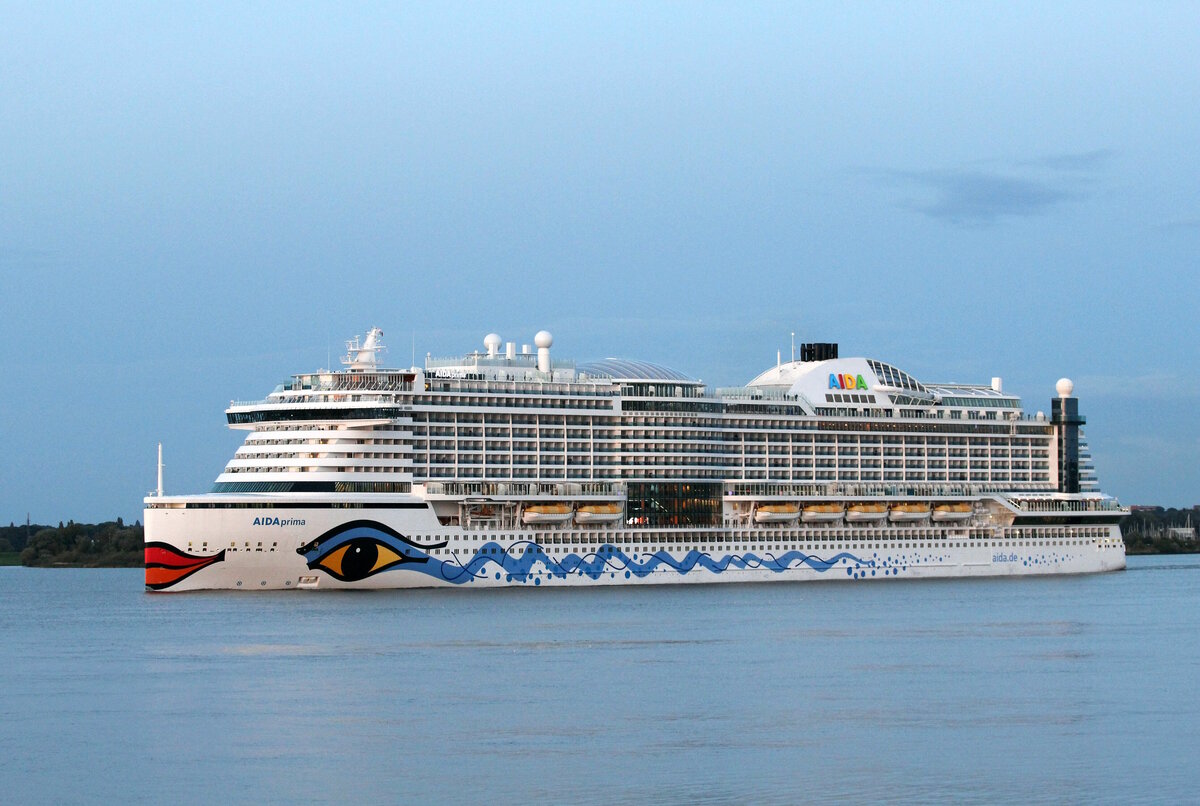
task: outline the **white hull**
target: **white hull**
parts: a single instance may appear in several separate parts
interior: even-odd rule
[[[164,590],[232,589],[473,587],[806,580],[1004,576],[1091,573],[1125,568],[1124,546],[1117,525],[992,528],[883,526],[865,533],[861,528],[743,527],[700,529],[525,529],[468,531],[439,525],[429,509],[266,508],[262,509],[163,509],[146,509],[148,579]],[[352,569],[351,552],[363,546],[372,553],[371,568]],[[188,563],[198,564],[192,574],[179,572]]]

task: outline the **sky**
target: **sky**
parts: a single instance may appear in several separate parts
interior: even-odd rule
[[[557,358],[627,357],[660,362],[719,386],[743,384],[802,341],[838,341],[842,354],[881,358],[928,382],[986,382],[999,375],[1030,411],[1048,410],[1057,378],[1072,377],[1103,489],[1128,504],[1200,504],[1200,47],[1200,3],[244,3],[0,3],[0,346],[4,361],[0,521],[135,520],[156,477],[156,443],[163,442],[167,493],[205,492],[242,439],[223,423],[229,401],[262,398],[287,376],[335,363],[347,338],[381,326],[393,366],[477,349],[490,330],[520,344],[549,329]]]

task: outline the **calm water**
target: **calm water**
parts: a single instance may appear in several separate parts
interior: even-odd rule
[[[1129,571],[1110,575],[1028,580],[730,585],[561,590],[146,595],[138,571],[0,569],[0,788],[5,802],[346,800],[738,803],[833,799],[994,802],[1196,801],[1200,731],[1200,558],[1131,558]]]

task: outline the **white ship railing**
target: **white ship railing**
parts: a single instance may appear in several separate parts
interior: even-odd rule
[[[1046,491],[1044,485],[1029,484],[1029,488],[1022,490],[1013,484],[998,485],[992,484],[955,484],[919,483],[912,484],[845,482],[805,483],[777,483],[754,481],[750,482],[726,482],[726,495],[734,496],[773,497],[789,496],[802,497],[970,497],[993,494],[1007,498],[1016,494]]]
[[[533,354],[519,354],[510,359],[502,355],[493,358],[485,355],[472,355],[453,357],[429,357],[424,360],[426,369],[447,368],[509,368],[532,369],[537,370],[537,356]],[[574,360],[553,358],[551,364],[552,369],[572,369],[577,366]]]
[[[425,483],[426,495],[462,497],[560,496],[564,497],[579,496],[601,496],[616,497],[625,495],[624,482],[480,482],[457,481],[429,481]]]
[[[1128,512],[1129,510],[1114,499],[1077,499],[1067,500],[1050,498],[1046,499],[1011,498],[1007,501],[1016,509],[1027,512],[1057,512],[1061,511],[1076,512]]]

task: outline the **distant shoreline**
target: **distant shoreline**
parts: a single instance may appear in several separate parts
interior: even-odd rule
[[[57,527],[30,523],[0,527],[0,565],[20,565],[28,567],[111,568],[139,568],[144,566],[144,532],[141,524],[127,525],[119,519],[97,524],[59,523]]]
[[[33,524],[0,528],[0,567],[17,565],[50,568],[144,568],[144,531],[140,522],[129,526],[118,520],[97,524],[60,523],[57,527]],[[1187,510],[1138,510],[1123,520],[1121,524],[1127,555],[1152,555],[1200,554],[1200,540],[1173,533],[1169,530],[1190,522]]]
[[[1152,543],[1146,543],[1136,540],[1125,539],[1127,556],[1177,555],[1200,554],[1200,544],[1191,540],[1190,545],[1180,544],[1174,544],[1166,546],[1159,546]]]

